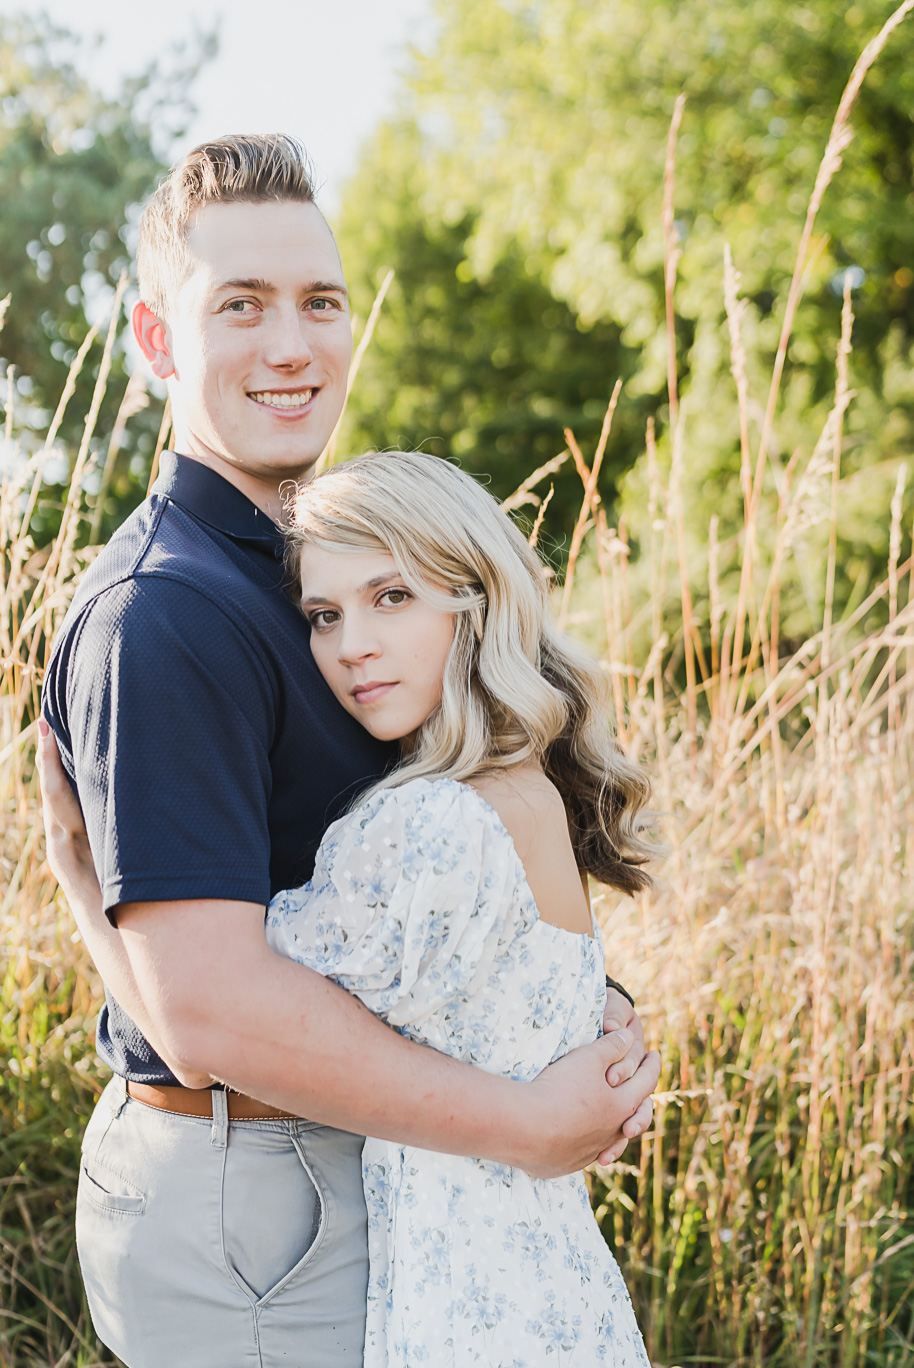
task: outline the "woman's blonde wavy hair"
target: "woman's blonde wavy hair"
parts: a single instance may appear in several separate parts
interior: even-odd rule
[[[413,748],[379,786],[392,787],[419,776],[445,776],[465,782],[487,770],[511,767],[535,757],[562,795],[578,867],[600,881],[632,894],[651,882],[642,867],[653,851],[639,836],[646,823],[641,811],[651,792],[645,772],[624,757],[612,731],[612,696],[602,669],[552,625],[544,567],[519,530],[480,484],[447,461],[420,453],[387,452],[358,458],[322,474],[300,489],[292,502],[288,542],[289,565],[296,578],[303,548],[382,550],[393,557],[410,588],[427,601],[456,615],[455,633],[445,670],[441,703],[418,730]]]

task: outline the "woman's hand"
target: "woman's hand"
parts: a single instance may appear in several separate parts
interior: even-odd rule
[[[40,718],[37,765],[41,789],[48,864],[67,898],[85,940],[87,925],[98,924],[99,917],[104,917],[101,891],[93,862],[87,834],[78,800],[69,782],[58,753],[56,742],[46,721]]]

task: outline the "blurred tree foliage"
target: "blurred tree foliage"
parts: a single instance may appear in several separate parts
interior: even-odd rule
[[[677,291],[677,339],[688,436],[686,491],[697,541],[705,542],[710,514],[721,514],[723,536],[740,518],[738,425],[723,305],[722,252],[726,240],[742,275],[753,428],[756,438],[806,204],[840,95],[860,50],[895,8],[888,0],[858,0],[849,7],[820,0],[533,0],[449,0],[438,7],[440,30],[433,50],[417,58],[401,114],[371,142],[348,192],[341,235],[360,310],[388,266],[400,273],[353,398],[352,444],[421,443],[492,472],[494,489],[505,494],[531,466],[531,434],[548,430],[551,447],[565,421],[592,447],[607,393],[618,374],[627,380],[610,449],[604,497],[611,500],[621,472],[635,466],[622,499],[635,532],[644,529],[646,490],[640,464],[646,411],[658,414],[664,456],[665,352],[661,210],[667,129],[676,95],[688,94],[677,159],[676,218],[682,252]],[[794,332],[771,460],[775,473],[799,445],[810,453],[833,390],[843,273],[852,268],[856,318],[851,379],[859,394],[848,420],[841,509],[843,597],[867,579],[888,550],[887,507],[898,461],[914,438],[914,183],[914,29],[903,25],[871,71],[853,114],[855,137],[820,215],[804,305]],[[568,526],[556,491],[554,532]]]
[[[44,17],[4,17],[0,51],[0,296],[12,295],[0,339],[0,366],[15,366],[17,423],[43,431],[57,403],[71,363],[92,319],[102,317],[121,272],[130,269],[135,205],[149,194],[164,169],[163,155],[192,111],[190,87],[201,62],[213,49],[213,39],[203,37],[192,55],[174,58],[165,70],[158,62],[123,83],[117,97],[107,98],[92,88],[78,71],[81,40]],[[115,524],[145,486],[141,473],[128,467],[131,454],[149,455],[160,415],[157,411],[133,420],[112,488]],[[71,449],[78,443],[91,397],[104,330],[78,381],[61,436]],[[122,348],[118,345],[97,431],[100,446],[106,442],[127,381]],[[37,532],[44,517],[50,532],[54,518],[49,503],[39,510]]]
[[[459,457],[467,469],[491,476],[493,489],[503,497],[564,448],[563,429],[569,425],[584,443],[595,441],[616,375],[633,376],[636,354],[622,343],[618,326],[611,319],[584,326],[572,308],[551,293],[548,284],[527,269],[521,250],[510,241],[484,278],[469,268],[465,250],[479,213],[473,208],[455,222],[422,213],[416,197],[421,175],[421,136],[414,124],[383,127],[357,179],[357,194],[350,197],[338,235],[358,314],[364,319],[386,264],[397,274],[350,401],[345,445],[351,450],[381,446],[419,447],[436,455]],[[624,454],[641,440],[647,410],[643,402],[627,406],[622,424],[626,434],[607,455],[605,489],[615,490],[614,477],[625,472]],[[555,479],[554,526],[570,525],[579,510],[582,490],[575,474],[564,471]]]

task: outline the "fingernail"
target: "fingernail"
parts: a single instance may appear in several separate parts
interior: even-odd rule
[[[38,726],[39,733],[42,738],[46,738],[49,734],[50,729],[47,721],[43,718],[39,718]]]
[[[632,1033],[626,1028],[621,1028],[612,1033],[618,1038],[619,1042],[627,1045],[632,1043],[633,1039]]]

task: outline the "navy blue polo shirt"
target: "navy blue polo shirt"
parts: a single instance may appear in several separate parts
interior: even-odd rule
[[[43,707],[79,796],[108,915],[122,902],[220,898],[266,904],[275,892],[307,882],[323,831],[393,761],[393,749],[372,739],[336,702],[313,663],[307,623],[284,588],[283,541],[280,529],[231,484],[196,460],[165,452],[151,495],[125,522],[84,576],[55,643],[44,686]],[[97,1030],[97,1051],[113,1070],[133,1081],[174,1085],[175,1078],[108,992]]]

